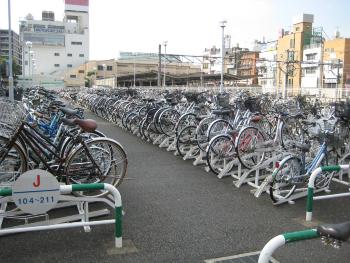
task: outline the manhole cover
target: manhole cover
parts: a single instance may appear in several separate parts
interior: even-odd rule
[[[260,251],[255,251],[257,252],[253,252],[236,255],[225,257],[220,258],[212,259],[205,260],[206,263],[257,263],[259,258]],[[271,258],[269,262],[274,263],[279,263],[276,259],[272,258]]]

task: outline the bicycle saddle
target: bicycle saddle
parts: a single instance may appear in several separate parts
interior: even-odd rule
[[[74,116],[78,114],[79,113],[78,110],[72,109],[65,107],[59,109],[61,110],[61,111],[67,115],[72,115]]]
[[[263,116],[261,115],[256,115],[252,117],[251,120],[251,121],[256,123],[257,122],[261,121],[263,118]]]
[[[227,115],[231,113],[232,111],[230,109],[226,109],[224,110],[214,110],[213,109],[212,114],[217,115]]]
[[[320,225],[317,227],[317,231],[321,236],[330,237],[344,242],[348,240],[350,237],[350,221],[348,221],[348,222],[336,224],[332,224]]]
[[[94,132],[97,128],[97,124],[95,120],[89,119],[71,119],[61,118],[61,120],[65,125],[69,126],[74,127],[78,125],[83,131],[88,132]]]

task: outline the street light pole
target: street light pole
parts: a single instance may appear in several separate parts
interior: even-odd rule
[[[226,25],[227,21],[226,22],[225,20],[220,22],[221,25],[220,26],[222,29],[222,57],[221,74],[221,78],[220,89],[220,93],[223,93],[224,89],[224,66],[225,48],[225,42],[224,33],[224,29]]]
[[[8,64],[9,70],[9,75],[8,79],[9,85],[9,99],[12,101],[14,101],[14,96],[13,77],[13,70],[12,65],[13,67],[12,58],[12,39],[11,20],[11,2],[12,1],[8,0],[8,16],[9,30],[8,34],[9,38],[9,57],[8,61],[9,65]]]
[[[135,89],[136,85],[136,72],[135,57],[135,53],[133,56],[134,60],[133,58],[134,70],[134,83],[133,84],[135,85],[133,85]]]
[[[164,41],[164,43],[163,43],[165,48],[165,52],[164,63],[164,72],[163,83],[164,89],[166,85],[166,49],[168,41]]]

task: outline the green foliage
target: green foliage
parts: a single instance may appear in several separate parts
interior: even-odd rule
[[[0,57],[0,68],[1,76],[3,79],[7,79],[8,75],[8,71],[7,66],[8,66],[7,59],[6,57]],[[17,76],[21,74],[21,67],[22,66],[18,65],[14,60],[12,64],[13,75],[14,79],[17,79]]]

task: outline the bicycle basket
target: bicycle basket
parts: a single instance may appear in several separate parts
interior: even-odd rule
[[[244,104],[247,109],[251,112],[261,112],[261,105],[258,99],[256,98],[249,98],[245,100]]]
[[[1,97],[0,102],[0,135],[8,137],[8,136],[12,134],[14,129],[16,129],[22,122],[24,120],[26,115],[23,107],[22,103],[18,102],[12,102],[9,100]]]
[[[335,110],[335,116],[341,118],[350,119],[350,102],[348,101],[345,102],[343,101],[339,102],[337,102],[334,104]]]
[[[223,94],[218,94],[217,97],[217,101],[218,105],[224,108],[228,108],[229,106],[229,100],[230,98],[228,93],[221,93]]]

